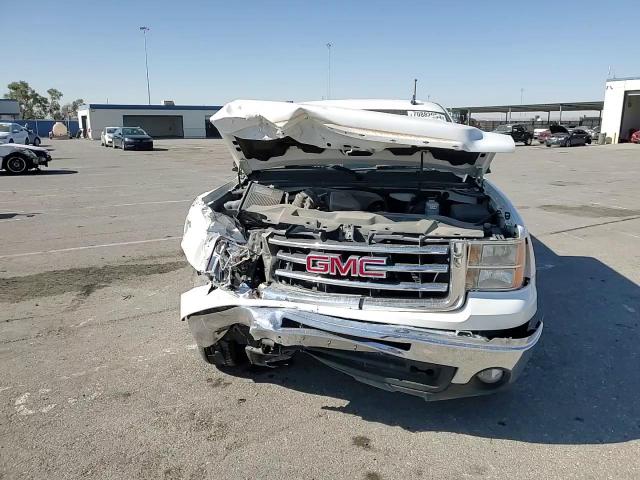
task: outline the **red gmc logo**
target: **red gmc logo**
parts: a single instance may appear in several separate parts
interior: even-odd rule
[[[337,254],[309,254],[306,258],[306,271],[318,274],[326,274],[346,276],[349,275],[358,277],[381,278],[386,278],[386,272],[382,271],[371,271],[368,266],[375,265],[386,265],[386,258],[376,257],[361,257],[353,255],[343,261],[341,255]]]

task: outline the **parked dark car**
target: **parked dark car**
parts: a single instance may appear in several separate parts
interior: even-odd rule
[[[509,135],[513,138],[514,142],[521,142],[527,145],[531,145],[533,138],[533,133],[525,125],[515,124],[505,124],[497,127],[493,132],[502,134]]]
[[[141,127],[119,127],[113,134],[113,148],[121,148],[124,150],[153,150],[153,140]]]
[[[39,136],[34,130],[30,129],[27,128],[28,133],[28,137],[26,141],[25,139],[25,144],[29,145],[30,144],[36,146],[40,146],[41,142],[41,138]]]
[[[585,130],[578,127],[570,129],[564,126],[558,125],[553,125],[548,128],[551,132],[551,136],[547,138],[545,143],[548,148],[554,145],[567,147],[581,145],[591,144],[592,140],[591,135]]]

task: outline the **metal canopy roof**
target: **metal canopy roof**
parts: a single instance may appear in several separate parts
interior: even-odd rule
[[[462,112],[469,111],[473,113],[492,113],[525,112],[582,111],[600,111],[603,109],[604,101],[588,101],[586,102],[573,102],[551,103],[513,105],[491,106],[484,106],[454,107],[449,110]]]

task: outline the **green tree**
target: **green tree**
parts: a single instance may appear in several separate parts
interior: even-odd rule
[[[72,102],[63,105],[61,109],[61,113],[63,118],[77,118],[77,111],[79,107],[85,103],[83,99],[77,99]]]
[[[32,118],[44,117],[46,115],[48,106],[48,100],[37,92],[25,81],[10,82],[7,87],[8,91],[4,96],[4,98],[17,100],[20,106],[22,117],[27,119]]]
[[[64,119],[61,109],[60,101],[64,94],[55,88],[51,88],[46,91],[49,96],[48,107],[48,113],[50,117],[56,120],[60,120]]]

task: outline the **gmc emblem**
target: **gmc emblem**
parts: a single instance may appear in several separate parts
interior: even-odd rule
[[[311,273],[337,275],[345,276],[350,275],[355,277],[386,278],[386,272],[382,271],[372,271],[368,267],[372,265],[386,265],[386,258],[376,257],[361,257],[353,255],[343,261],[340,254],[309,254],[306,258],[306,271]]]

